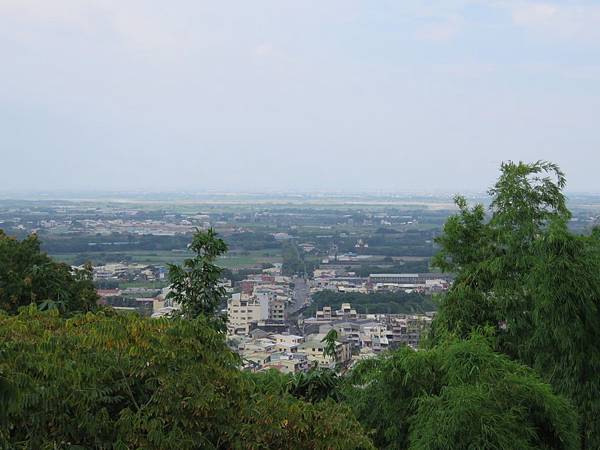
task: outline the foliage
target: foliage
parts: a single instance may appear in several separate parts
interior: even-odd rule
[[[271,249],[277,249],[280,247],[280,243],[276,241],[273,235],[267,232],[245,231],[243,232],[234,233],[227,236],[226,240],[228,247],[235,249],[239,249],[247,251]]]
[[[367,277],[372,274],[377,273],[420,273],[429,272],[429,259],[423,259],[425,260],[411,261],[404,261],[400,263],[395,263],[393,261],[388,261],[384,260],[381,264],[388,262],[390,264],[380,265],[362,264],[358,267],[348,267],[347,270],[355,272],[358,277]],[[391,257],[385,257],[387,258],[391,259]]]
[[[348,407],[329,400],[312,404],[260,385],[260,380],[238,370],[239,358],[226,347],[223,335],[210,326],[207,319],[148,319],[133,315],[112,315],[108,312],[81,314],[65,321],[55,312],[41,312],[33,306],[23,310],[18,316],[0,315],[0,372],[17,392],[2,405],[7,417],[7,426],[0,429],[0,448],[30,449],[81,448],[117,449],[134,448],[157,449],[247,449],[288,448],[311,449],[344,448],[373,448],[352,416]]]
[[[249,275],[253,275],[262,273],[262,269],[240,269],[233,271],[225,267],[222,272],[222,276],[223,278],[231,280],[234,286],[238,285],[242,281],[246,279]]]
[[[90,265],[81,270],[72,271],[71,267],[65,264],[55,262],[44,253],[40,251],[40,243],[36,235],[31,235],[21,241],[9,237],[0,229],[0,309],[13,314],[17,312],[18,308],[34,303],[48,309],[56,308],[62,312],[89,311],[95,309],[98,298],[92,282],[92,269]]]
[[[87,254],[93,249],[95,263],[116,261],[117,262],[127,258],[127,253],[143,250],[170,251],[174,249],[184,249],[190,238],[190,234],[173,236],[159,235],[144,235],[114,232],[106,235],[77,233],[71,234],[67,237],[54,234],[44,234],[42,247],[45,251],[53,255],[65,253],[82,253]],[[115,249],[122,253],[114,254]],[[156,218],[161,219],[162,215]]]
[[[185,260],[182,266],[170,264],[168,273],[171,289],[166,298],[181,304],[184,315],[189,318],[194,318],[199,316],[214,317],[225,296],[225,290],[220,284],[222,269],[214,264],[216,259],[227,251],[227,246],[223,240],[219,238],[214,230],[211,228],[206,231],[197,230],[189,247],[196,256]]]
[[[527,337],[527,343],[519,348],[519,357],[547,377],[557,391],[571,398],[580,411],[582,448],[600,448],[600,380],[597,376],[600,372],[600,275],[600,236],[598,231],[589,237],[575,236],[568,231],[564,222],[556,222],[536,243],[534,249],[536,263],[527,278],[527,289],[534,300],[531,315],[531,329]]]
[[[359,313],[385,313],[402,314],[423,313],[427,311],[432,311],[436,309],[436,305],[432,300],[430,296],[418,293],[406,293],[401,291],[395,292],[382,292],[365,294],[356,292],[343,293],[331,291],[319,291],[312,295],[312,300],[311,305],[306,311],[305,315],[314,315],[317,309],[322,309],[323,306],[330,306],[335,310],[341,308],[342,303],[348,303]]]
[[[324,345],[323,352],[324,356],[329,357],[333,360],[337,362],[338,356],[337,351],[337,344],[338,334],[336,330],[332,328],[321,341]]]
[[[331,398],[335,400],[339,400],[339,392],[340,378],[334,370],[323,368],[310,369],[307,373],[300,372],[294,375],[287,385],[287,392],[296,397],[311,402],[316,402],[321,401],[327,398]]]
[[[327,399],[332,399],[336,401],[340,401],[340,390],[342,379],[335,371],[325,368],[314,368],[306,372],[300,372],[292,374],[284,374],[274,369],[250,375],[262,392],[274,395],[284,395],[289,394],[295,398],[313,403],[321,402]]]
[[[314,268],[310,262],[305,260],[305,254],[303,250],[296,245],[293,240],[282,245],[282,274],[290,276],[292,275],[303,276],[313,272]]]
[[[531,369],[512,361],[506,356],[493,352],[487,340],[480,336],[473,336],[467,340],[446,342],[430,350],[416,351],[406,347],[379,358],[361,362],[352,372],[343,390],[346,398],[365,427],[371,430],[374,442],[380,449],[438,450],[497,449],[509,450],[546,449],[577,449],[576,413],[565,399],[556,395]]]
[[[600,449],[600,402],[598,398],[600,380],[596,375],[600,367],[600,316],[598,312],[600,297],[600,246],[597,232],[588,237],[572,235],[566,224],[570,216],[562,190],[566,183],[564,175],[556,165],[544,161],[531,164],[503,163],[500,179],[490,191],[492,198],[489,221],[482,206],[468,207],[464,198],[457,198],[459,213],[448,220],[443,234],[437,241],[441,249],[434,261],[439,267],[457,273],[456,282],[442,301],[430,335],[431,344],[443,342],[449,335],[465,338],[474,330],[488,327],[495,330],[495,348],[531,366],[550,382],[556,391],[569,397],[580,411],[581,449]]]

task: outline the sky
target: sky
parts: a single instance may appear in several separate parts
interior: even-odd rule
[[[251,0],[158,0],[0,0],[0,191],[104,190],[195,191],[447,192],[482,191],[494,183],[501,160],[552,160],[566,171],[569,191],[600,191],[600,1],[466,0]]]

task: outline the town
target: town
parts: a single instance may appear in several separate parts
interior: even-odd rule
[[[41,237],[44,251],[76,268],[91,263],[94,281],[102,303],[124,313],[131,312],[152,317],[162,317],[177,313],[180,306],[166,298],[169,291],[169,264],[180,264],[188,255],[187,244],[194,230],[213,228],[226,240],[230,251],[218,261],[223,268],[221,284],[226,293],[221,313],[227,317],[227,343],[242,359],[244,369],[257,372],[273,369],[288,373],[304,372],[316,367],[345,371],[361,360],[404,345],[417,349],[437,309],[435,297],[449,289],[453,280],[452,274],[436,272],[430,261],[436,249],[434,242],[444,221],[454,210],[450,198],[381,196],[346,197],[300,196],[254,196],[251,202],[243,195],[192,201],[179,197],[170,203],[137,199],[116,203],[107,199],[50,201],[0,201],[0,225],[20,238],[34,232]],[[599,221],[598,201],[586,197],[573,201],[577,206],[569,226],[575,229],[586,229]],[[324,338],[331,330],[335,330],[336,348],[334,355],[325,355]]]
[[[414,274],[373,274],[368,277],[338,276],[332,269],[316,269],[314,279],[285,276],[281,274],[281,263],[237,282],[234,289],[231,280],[223,280],[228,296],[227,305],[223,312],[227,314],[228,343],[243,357],[245,369],[256,371],[274,368],[284,372],[306,371],[314,367],[335,368],[337,364],[348,369],[356,361],[375,355],[384,350],[406,345],[417,349],[421,335],[433,317],[434,310],[413,314],[361,314],[348,303],[342,303],[340,310],[325,305],[312,316],[303,315],[311,303],[311,295],[325,291],[341,293],[355,291],[365,293],[387,292],[399,294],[416,293],[426,296],[446,290],[451,282],[450,275],[432,273]],[[180,306],[166,299],[169,288],[158,289],[149,288],[99,289],[103,302],[123,311],[136,311],[156,317],[168,316],[178,310]],[[324,355],[322,340],[330,329],[335,329],[339,337],[335,357]],[[116,280],[124,268],[118,264],[95,269],[95,276],[105,281],[113,279],[107,274],[112,273]],[[145,269],[140,272],[151,279],[164,279],[164,272]]]
[[[0,117],[0,449],[281,450],[600,450],[600,265],[600,131],[600,0],[408,1],[240,1],[0,0]]]
[[[20,201],[0,202],[0,225],[21,238],[32,232],[40,235],[45,251],[76,268],[92,263],[94,282],[103,303],[123,312],[132,312],[151,317],[167,316],[176,312],[180,306],[167,299],[169,264],[179,264],[189,255],[186,248],[193,230],[214,227],[229,245],[229,252],[218,262],[223,268],[222,285],[226,293],[221,313],[227,316],[227,343],[241,356],[245,370],[260,371],[272,369],[296,374],[318,366],[346,370],[361,360],[403,345],[417,348],[436,311],[435,296],[448,290],[453,280],[452,275],[434,271],[429,262],[435,251],[434,239],[441,231],[441,224],[454,211],[450,199],[415,197],[329,197],[309,196],[255,197],[250,203],[244,196],[190,202],[183,198],[168,204],[159,200],[148,203],[135,198],[126,203],[115,203],[108,200]],[[585,198],[577,200],[582,206],[574,209],[571,228],[586,228],[599,221],[598,203]],[[336,355],[325,355],[323,340],[330,330],[336,330]]]

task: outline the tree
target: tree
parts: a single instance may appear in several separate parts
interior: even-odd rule
[[[66,321],[55,311],[40,312],[34,305],[23,309],[17,317],[0,314],[0,373],[16,390],[15,395],[6,396],[1,412],[6,414],[4,426],[0,427],[0,448],[28,449],[81,448],[115,449],[142,448],[153,450],[168,449],[242,449],[295,448],[308,450],[333,448],[348,449],[373,449],[371,443],[347,406],[330,400],[313,403],[302,401],[273,385],[263,384],[262,378],[239,371],[239,357],[227,348],[223,334],[214,329],[208,318],[200,316],[197,320],[174,319],[151,319],[132,314],[121,315],[106,311],[75,316]]]
[[[455,283],[440,304],[439,312],[434,320],[430,338],[433,345],[443,342],[449,336],[467,338],[474,330],[494,329],[496,349],[533,367],[560,393],[569,397],[579,409],[581,449],[600,449],[600,401],[597,394],[600,390],[600,380],[596,375],[600,367],[600,277],[600,232],[594,232],[590,237],[572,235],[567,226],[570,215],[562,189],[566,183],[564,175],[556,165],[544,162],[529,164],[508,162],[502,165],[500,178],[490,193],[492,200],[488,221],[482,205],[469,208],[463,198],[456,198],[460,213],[448,219],[443,234],[437,241],[441,249],[435,260],[437,266],[456,273]]]
[[[183,314],[189,318],[195,318],[200,316],[211,317],[215,316],[221,303],[225,296],[225,290],[220,284],[221,275],[223,269],[214,264],[217,258],[227,251],[227,245],[222,239],[218,238],[216,232],[211,228],[206,231],[197,230],[188,249],[195,253],[195,257],[186,259],[182,266],[169,264],[169,280],[171,284],[171,290],[166,298],[176,302],[182,306]]]
[[[553,163],[539,161],[532,164],[506,162],[502,164],[500,177],[489,193],[492,199],[488,222],[482,204],[469,208],[465,199],[461,197],[455,198],[460,213],[449,218],[444,227],[443,234],[435,240],[441,249],[432,262],[440,269],[456,273],[456,279],[452,288],[442,302],[438,318],[434,323],[433,336],[442,336],[448,332],[465,337],[473,330],[489,326],[503,331],[499,344],[504,352],[518,357],[519,347],[531,327],[532,297],[525,287],[525,281],[536,261],[533,250],[535,243],[548,229],[549,224],[554,221],[565,221],[570,217],[562,190],[566,182],[563,172]]]
[[[98,299],[92,280],[92,267],[88,264],[81,270],[74,270],[68,265],[55,262],[47,255],[40,251],[40,243],[35,233],[20,241],[10,237],[0,230],[0,309],[13,314],[17,312],[20,307],[35,303],[43,308],[56,309],[62,312],[69,313],[77,311],[90,311],[96,308]]]
[[[293,240],[282,245],[282,273],[289,276],[294,275],[303,275],[305,271],[305,265],[301,251],[297,246]]]
[[[577,414],[567,400],[553,393],[551,387],[542,381],[534,371],[492,350],[488,339],[480,335],[475,335],[466,340],[450,340],[429,350],[416,351],[405,347],[378,358],[363,361],[354,368],[343,389],[344,396],[365,428],[370,431],[376,446],[381,449],[414,450],[497,450],[532,450],[536,449],[577,450]]]
[[[337,344],[338,334],[336,330],[332,328],[321,341],[325,344],[323,350],[324,356],[329,357],[334,361],[338,361]]]
[[[314,403],[330,398],[339,401],[340,399],[339,392],[340,378],[333,369],[322,368],[314,368],[305,373],[300,371],[292,376],[287,385],[287,392],[297,398]]]
[[[331,399],[339,403],[342,400],[340,396],[340,389],[342,382],[342,377],[338,376],[335,371],[325,368],[313,368],[306,372],[299,372],[292,374],[285,374],[273,369],[262,372],[254,373],[249,373],[248,376],[255,382],[262,392],[274,395],[285,395],[289,394],[298,399],[312,403],[317,403],[329,399]]]
[[[568,396],[578,408],[580,413],[581,449],[600,449],[600,400],[597,395],[600,390],[600,281],[600,229],[591,236],[576,236],[569,232],[565,222],[554,222],[544,235],[538,239],[534,248],[536,263],[528,275],[526,287],[534,301],[531,313],[531,328],[519,354],[520,358],[545,375],[557,391]]]
[[[339,292],[324,290],[313,294],[311,298],[311,305],[305,310],[305,315],[314,315],[317,310],[329,305],[334,309],[339,309],[343,303],[347,303],[359,313],[378,313],[407,314],[424,313],[427,311],[434,311],[437,307],[436,303],[432,300],[431,296],[416,292],[406,293],[402,291],[392,292],[374,292],[367,294],[356,292]]]

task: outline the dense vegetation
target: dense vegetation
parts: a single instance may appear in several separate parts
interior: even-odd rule
[[[171,289],[166,298],[180,304],[183,315],[190,319],[201,317],[211,320],[217,316],[218,309],[225,297],[225,289],[220,284],[223,269],[215,265],[215,259],[227,251],[227,245],[223,240],[217,237],[215,231],[211,228],[205,232],[197,231],[194,235],[189,248],[193,253],[193,258],[187,258],[181,266],[172,264],[169,265],[169,280]],[[224,327],[223,321],[218,318],[217,323]]]
[[[68,265],[55,262],[44,253],[40,251],[40,243],[36,236],[32,235],[20,241],[6,235],[0,229],[0,309],[10,313],[16,313],[19,307],[28,305],[32,303],[36,304],[42,309],[49,309],[56,308],[62,311],[89,311],[94,309],[98,298],[92,281],[91,266],[73,273]]]
[[[33,305],[16,316],[0,315],[0,372],[7,398],[0,409],[5,415],[4,426],[0,427],[0,448],[29,449],[78,449],[87,448],[143,449],[349,448],[370,448],[369,441],[347,407],[331,400],[315,403],[298,400],[290,394],[272,391],[260,378],[247,377],[238,369],[239,359],[226,346],[222,335],[203,320],[167,319],[153,320],[131,315],[123,316],[102,312],[63,319],[55,312],[41,313]]]
[[[432,344],[441,344],[450,335],[465,338],[475,331],[484,328],[494,330],[495,343],[494,349],[526,364],[535,369],[554,387],[555,391],[569,398],[579,411],[581,449],[600,449],[600,341],[600,230],[595,230],[588,236],[575,235],[566,227],[570,216],[562,190],[567,182],[559,168],[549,163],[540,162],[532,164],[503,163],[501,177],[490,192],[492,198],[490,217],[486,220],[483,205],[469,207],[463,198],[456,198],[460,212],[449,219],[438,242],[441,248],[435,262],[441,269],[456,272],[457,278],[449,293],[443,300],[433,328]]]
[[[577,449],[576,414],[568,401],[553,394],[551,389],[530,369],[492,351],[487,340],[480,336],[474,336],[464,341],[451,340],[432,349],[418,352],[405,348],[380,358],[364,362],[351,373],[344,390],[346,402],[351,405],[361,423],[368,429],[373,430],[372,436],[376,447],[384,449],[436,450],[499,449],[529,450],[538,449]]]
[[[298,247],[294,241],[283,244],[282,249],[282,274],[289,276],[307,276],[312,275],[315,267],[315,262],[307,260],[306,256],[302,249]]]
[[[49,235],[45,237],[43,245],[44,250],[52,254],[68,253],[103,252],[110,251],[125,252],[146,250],[167,251],[174,249],[184,250],[190,240],[191,234],[170,236],[162,235],[146,235],[127,233],[119,233],[115,232],[107,235],[72,234],[66,235]],[[280,245],[271,234],[263,232],[247,232],[230,233],[225,239],[231,248],[245,251],[269,249],[278,249]]]
[[[449,219],[437,243],[441,249],[435,261],[439,269],[457,274],[455,284],[442,300],[425,347],[417,351],[405,347],[359,363],[344,375],[316,370],[295,377],[274,372],[255,374],[239,371],[240,359],[226,347],[224,334],[213,320],[221,294],[216,283],[221,270],[213,264],[226,245],[211,232],[197,232],[192,242],[193,258],[170,269],[175,299],[184,305],[184,315],[156,320],[95,309],[89,274],[73,274],[67,266],[56,264],[41,252],[35,236],[19,241],[0,235],[0,448],[80,449],[253,448],[460,450],[567,450],[600,448],[600,310],[600,230],[584,236],[574,234],[566,227],[570,216],[562,193],[565,177],[555,165],[542,162],[531,164],[503,163],[501,176],[490,193],[492,200],[489,215],[481,205],[470,207],[458,196],[459,213]]]
[[[170,236],[156,235],[140,235],[128,233],[119,233],[115,232],[108,235],[71,234],[63,236],[46,236],[43,245],[43,250],[52,254],[68,253],[103,252],[111,251],[122,252],[128,252],[138,250],[162,250],[185,249],[190,239],[189,235]]]
[[[358,277],[367,277],[372,274],[377,273],[426,273],[430,271],[429,262],[429,258],[421,261],[407,261],[400,264],[391,262],[387,265],[383,264],[372,265],[366,264],[362,264],[356,268],[352,267],[348,267],[348,271],[354,271]]]
[[[392,292],[371,293],[367,294],[355,292],[347,293],[342,293],[331,291],[321,291],[313,294],[311,306],[306,310],[305,315],[314,315],[317,309],[322,309],[323,306],[331,306],[333,310],[340,309],[343,303],[349,303],[359,313],[409,314],[422,313],[435,310],[436,306],[430,296],[418,293]]]

